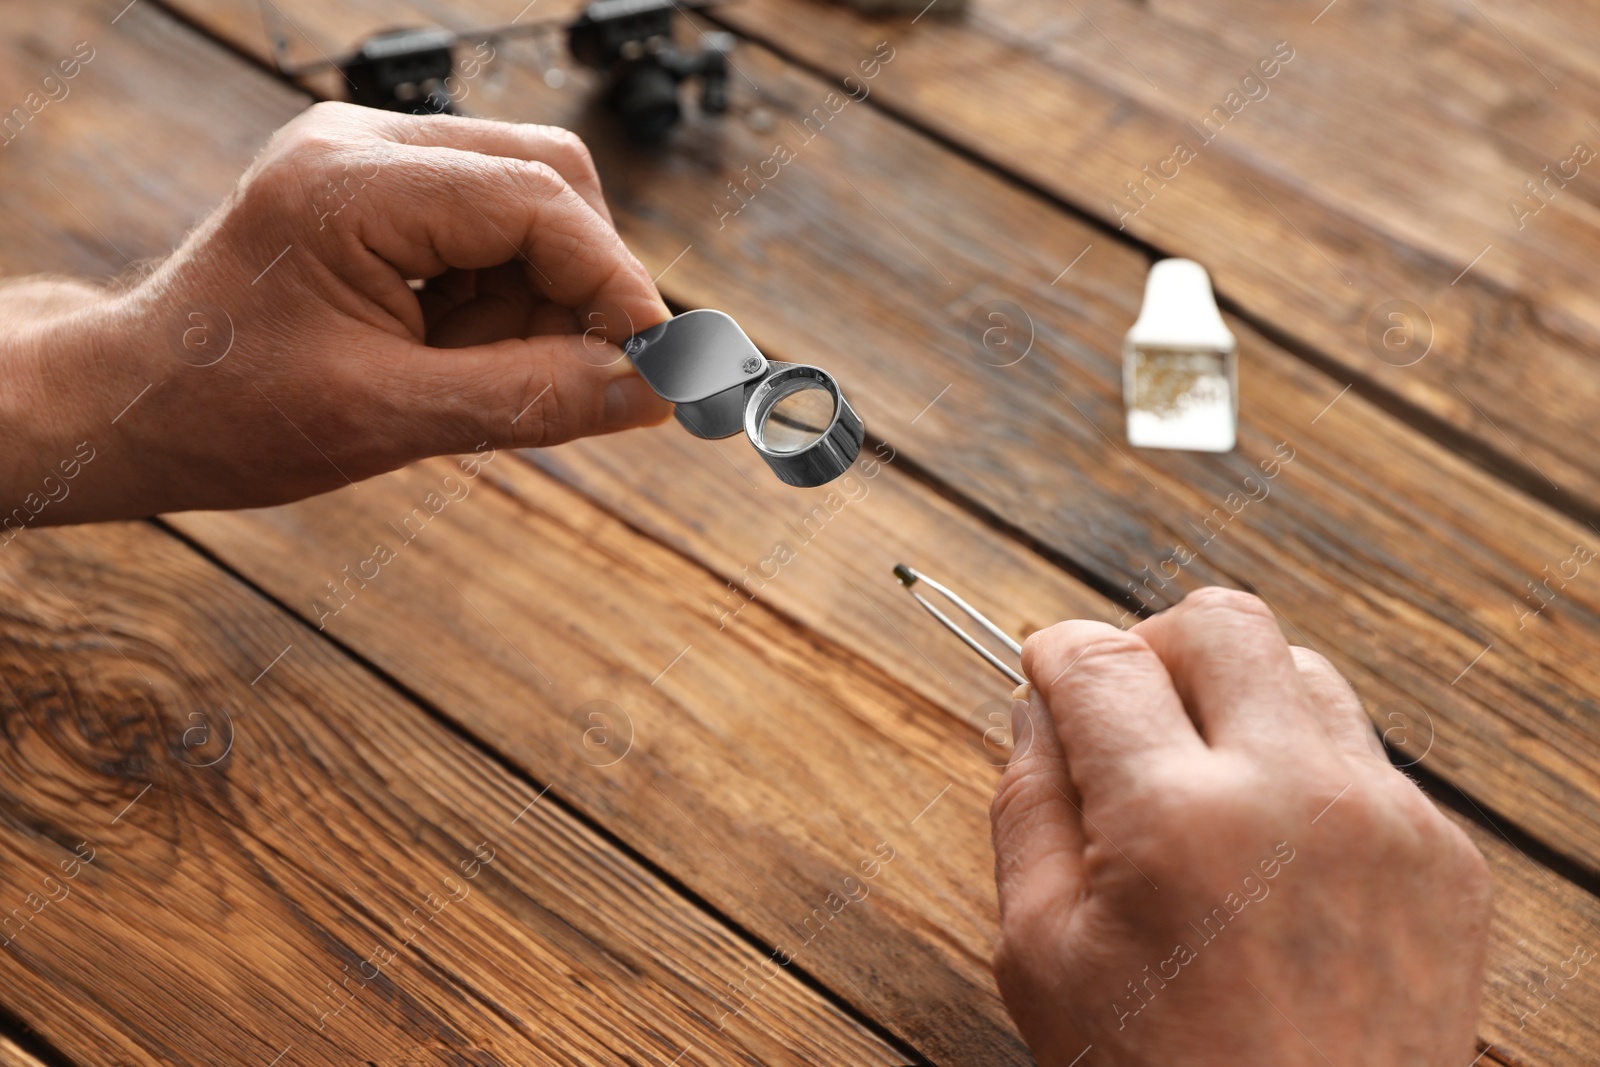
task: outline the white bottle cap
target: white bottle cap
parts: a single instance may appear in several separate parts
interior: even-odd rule
[[[1235,447],[1237,414],[1237,341],[1221,318],[1206,269],[1192,260],[1166,259],[1152,265],[1139,317],[1124,339],[1124,389],[1129,443],[1137,446],[1226,453]]]

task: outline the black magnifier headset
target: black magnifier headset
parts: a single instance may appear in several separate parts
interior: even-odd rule
[[[864,425],[844,397],[834,377],[818,367],[767,360],[730,316],[717,310],[700,309],[681,314],[628,338],[623,349],[647,384],[663,398],[675,404],[677,420],[694,435],[708,439],[726,438],[743,430],[753,447],[782,482],[799,488],[824,485],[846,472],[857,457],[864,437]]]

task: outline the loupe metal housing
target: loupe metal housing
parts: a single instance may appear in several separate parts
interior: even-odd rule
[[[846,472],[858,456],[865,429],[832,376],[818,367],[767,360],[729,315],[719,311],[702,309],[684,313],[630,337],[623,348],[647,384],[659,395],[676,405],[676,418],[689,432],[706,439],[726,438],[743,430],[758,453],[782,482],[799,487],[821,486]]]

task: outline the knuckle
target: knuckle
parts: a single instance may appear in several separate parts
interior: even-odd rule
[[[1340,788],[1330,780],[1323,788],[1308,793],[1306,809],[1331,831],[1348,840],[1362,841],[1370,858],[1378,859],[1396,852],[1410,852],[1416,848],[1417,837],[1406,828],[1406,818],[1399,817],[1392,797],[1367,788],[1353,787],[1340,796]]]
[[[1483,854],[1459,828],[1451,825],[1456,840],[1457,870],[1455,879],[1463,891],[1463,896],[1470,900],[1481,901],[1486,907],[1492,895],[1493,876],[1486,858]]]
[[[1121,630],[1108,624],[1083,620],[1068,620],[1031,634],[1024,642],[1022,658],[1025,674],[1047,690],[1060,680],[1075,674],[1081,675],[1111,669],[1128,657],[1153,654],[1150,645],[1136,633]]]
[[[1165,834],[1164,828],[1198,823],[1223,836],[1240,827],[1255,827],[1264,820],[1259,798],[1267,787],[1261,776],[1247,766],[1229,767],[1225,761],[1218,761],[1207,776],[1199,777],[1161,767],[1152,768],[1152,773],[1130,787],[1129,796],[1145,822],[1159,837]]]
[[[1114,631],[1099,635],[1084,647],[1078,657],[1078,666],[1091,668],[1101,665],[1114,665],[1129,657],[1140,657],[1154,652],[1143,638],[1127,632]]]
[[[313,105],[294,120],[282,128],[274,139],[274,146],[279,154],[292,158],[320,155],[337,149],[349,140],[349,127],[356,119],[352,112],[362,110],[347,104],[325,101]]]
[[[519,163],[516,168],[521,181],[527,188],[530,195],[541,200],[549,200],[559,198],[568,188],[566,181],[555,167],[545,162],[536,160]]]
[[[340,170],[343,163],[352,162],[358,146],[365,140],[358,131],[372,122],[358,114],[368,110],[336,102],[319,102],[276,132],[242,183],[243,195],[265,204],[268,210],[290,211],[292,204],[317,203],[321,189]]]
[[[1290,653],[1297,671],[1303,678],[1318,684],[1313,687],[1313,696],[1320,692],[1336,699],[1347,698],[1359,705],[1360,701],[1349,681],[1339,669],[1321,653],[1298,646],[1290,646]]]
[[[1324,822],[1348,841],[1359,841],[1371,862],[1378,865],[1433,863],[1457,853],[1459,843],[1471,847],[1455,828],[1422,793],[1402,778],[1397,782],[1387,775],[1383,781],[1359,775],[1355,784],[1328,810]],[[1331,785],[1313,798],[1313,808],[1322,809],[1339,790]],[[1386,783],[1401,788],[1384,788]]]
[[[1342,675],[1326,657],[1317,651],[1299,646],[1291,646],[1290,651],[1296,666],[1302,673],[1310,673],[1343,679]]]
[[[563,127],[551,126],[540,127],[540,134],[551,143],[553,149],[587,171],[592,172],[594,167],[591,153],[585,141],[576,133]]]
[[[320,101],[307,108],[301,117],[309,124],[330,126],[335,125],[342,126],[351,123],[370,123],[373,115],[372,110],[342,101]]]
[[[1418,790],[1410,789],[1412,796],[1404,814],[1405,823],[1410,836],[1418,843],[1414,846],[1420,855],[1446,857],[1464,872],[1469,864],[1469,856],[1482,860],[1475,847],[1462,831]]]
[[[1269,620],[1274,620],[1273,611],[1258,597],[1244,591],[1215,586],[1211,586],[1191,591],[1173,610],[1175,614],[1187,614],[1217,612],[1258,617]]]
[[[1486,857],[1463,828],[1455,822],[1441,815],[1440,819],[1448,828],[1448,836],[1456,855],[1460,857],[1472,876],[1486,882],[1491,876],[1490,868]]]
[[[1138,662],[1154,654],[1149,645],[1136,635],[1118,634],[1099,637],[1087,644],[1046,683],[1054,691],[1057,687],[1068,689],[1096,686],[1126,675]]]
[[[991,823],[997,834],[1013,828],[1021,828],[1029,819],[1030,815],[1049,801],[1049,790],[1042,778],[1045,771],[1037,755],[1029,755],[1009,763],[1001,776],[990,804]]]
[[[516,406],[513,410],[512,441],[514,446],[536,448],[566,440],[569,434],[564,424],[568,413],[563,394],[558,393],[555,377],[537,366],[530,369],[522,376],[516,389],[511,392]],[[498,432],[501,427],[491,427]],[[492,428],[485,426],[486,432]]]

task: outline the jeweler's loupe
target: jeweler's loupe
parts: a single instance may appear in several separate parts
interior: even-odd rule
[[[728,314],[702,308],[682,314],[630,337],[623,348],[644,380],[657,394],[676,405],[676,419],[693,434],[706,439],[726,438],[743,430],[760,456],[785,484],[802,487],[821,486],[846,472],[857,457],[865,429],[832,376],[818,367],[767,360]]]

